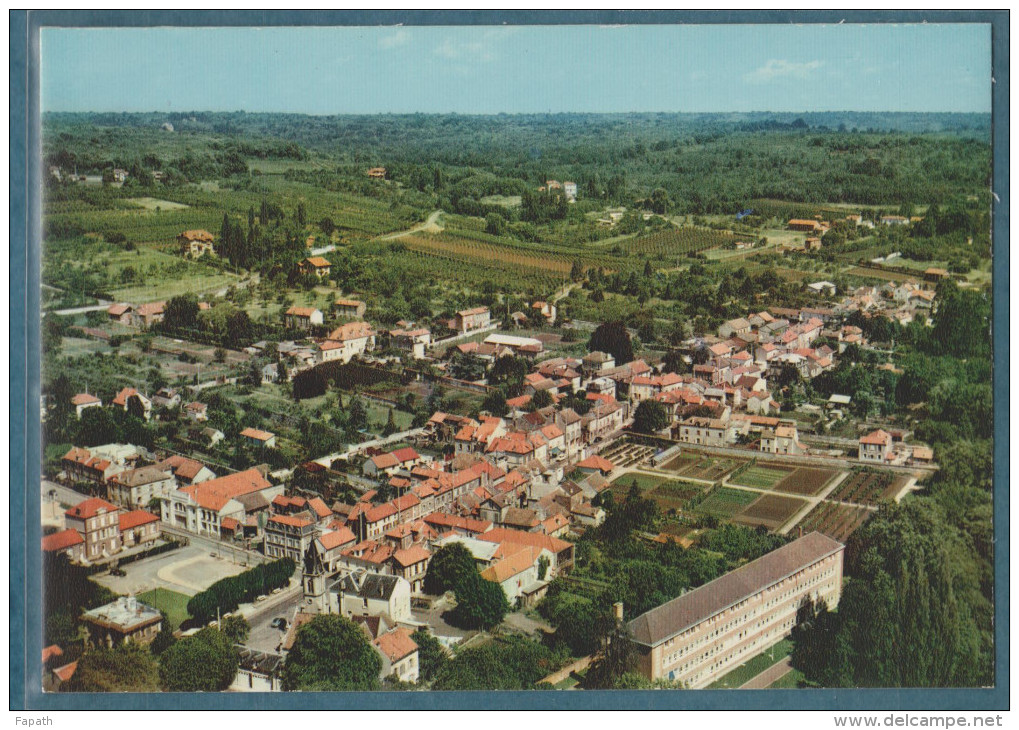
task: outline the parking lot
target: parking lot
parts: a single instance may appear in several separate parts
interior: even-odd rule
[[[202,591],[220,579],[239,574],[248,568],[228,557],[212,557],[208,549],[199,545],[191,545],[174,551],[128,564],[122,568],[126,576],[104,575],[94,580],[120,594],[133,594],[160,587],[191,596]]]

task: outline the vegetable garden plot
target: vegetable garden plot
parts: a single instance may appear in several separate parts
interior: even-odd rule
[[[732,480],[744,486],[766,489],[770,489],[796,470],[790,467],[753,465]]]
[[[830,470],[806,468],[798,468],[774,486],[774,490],[793,494],[806,495],[814,495],[821,491],[831,480],[837,472]]]
[[[728,519],[758,499],[759,494],[754,492],[727,488],[721,488],[709,495],[695,510],[701,513],[715,516],[721,519]]]
[[[771,530],[777,529],[804,507],[807,501],[796,498],[767,494],[762,496],[741,512],[733,516],[733,521],[750,526],[762,525]]]

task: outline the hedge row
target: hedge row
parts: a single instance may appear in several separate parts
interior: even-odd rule
[[[270,563],[261,564],[241,574],[218,581],[208,588],[192,597],[188,602],[187,609],[192,618],[204,623],[217,617],[217,611],[224,613],[233,611],[242,603],[252,601],[258,596],[279,588],[287,587],[296,567],[295,562],[290,558],[283,558]]]

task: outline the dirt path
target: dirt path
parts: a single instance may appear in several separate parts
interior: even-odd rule
[[[762,672],[741,686],[740,689],[765,689],[792,670],[790,658],[786,657]]]
[[[430,214],[424,222],[413,227],[406,231],[388,234],[379,237],[379,240],[391,240],[414,234],[419,232],[434,233],[439,233],[444,230],[443,226],[438,223],[439,217],[443,214],[443,210],[436,210]]]

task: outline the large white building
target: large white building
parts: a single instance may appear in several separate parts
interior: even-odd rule
[[[245,506],[239,498],[258,492],[268,502],[285,491],[282,485],[273,486],[258,467],[244,471],[181,488],[170,492],[161,499],[161,518],[164,523],[196,534],[219,538],[228,533],[234,533],[247,521]]]
[[[795,625],[798,610],[804,600],[824,601],[830,609],[836,607],[841,594],[844,545],[818,532],[813,532],[635,618],[628,625],[637,655],[637,671],[652,680],[663,679],[680,682],[693,689],[704,688],[729,671],[761,653],[787,636]]]

